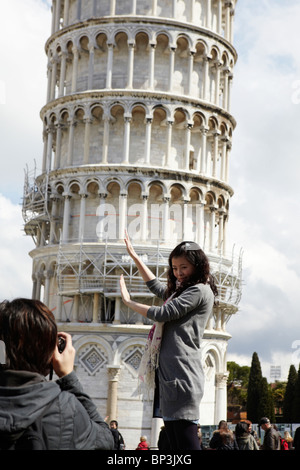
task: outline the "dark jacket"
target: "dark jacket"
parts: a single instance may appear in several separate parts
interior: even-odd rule
[[[42,420],[42,427],[46,442],[46,449],[51,450],[68,450],[77,449],[90,450],[95,449],[108,450],[113,449],[114,445],[112,434],[107,424],[103,421],[90,397],[84,393],[81,385],[75,373],[73,372],[55,381],[48,381],[41,375],[32,372],[7,370],[0,372],[0,443],[2,436],[20,432],[35,422],[40,415],[44,413]]]
[[[280,450],[280,436],[278,431],[273,428],[273,426],[269,427],[265,432],[262,450]]]
[[[215,430],[209,444],[209,448],[219,450],[239,450],[236,440],[233,433],[229,430]]]
[[[125,450],[125,443],[123,437],[119,431],[117,430],[119,429],[111,428],[111,430],[114,440],[114,450]]]

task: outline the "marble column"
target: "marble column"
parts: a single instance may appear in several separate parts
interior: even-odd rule
[[[117,420],[117,412],[118,390],[118,386],[119,378],[121,367],[120,365],[107,365],[108,381],[107,405],[106,416],[108,416],[108,424],[112,420]]]
[[[216,397],[215,400],[215,423],[213,424],[218,424],[222,420],[227,421],[227,386],[228,372],[216,374],[215,379],[215,383],[216,387],[215,392]]]
[[[58,59],[57,55],[54,55],[51,60],[52,67],[51,70],[51,77],[50,96],[50,100],[54,100],[56,96],[56,91],[57,75],[57,71]]]
[[[63,194],[64,198],[64,207],[63,220],[62,237],[62,241],[64,242],[68,241],[69,237],[69,233],[70,215],[70,204],[71,196],[68,194]]]
[[[163,200],[163,214],[162,233],[162,239],[163,241],[167,241],[169,238],[169,207],[170,197],[164,197]]]
[[[172,127],[174,122],[172,121],[167,121],[167,129],[166,148],[166,154],[164,167],[169,167],[171,162],[170,160],[171,160],[172,133]]]
[[[145,163],[146,165],[150,165],[150,159],[151,141],[151,136],[152,122],[152,118],[146,118],[146,129],[145,148]]]
[[[75,128],[77,124],[76,120],[73,118],[72,118],[68,120],[69,124],[69,135],[68,148],[67,161],[67,165],[70,166],[72,165],[73,157],[74,137]]]
[[[201,154],[201,158],[200,171],[203,175],[204,174],[207,172],[207,140],[208,128],[202,127],[202,137]]]
[[[174,47],[170,47],[170,51],[169,70],[169,86],[168,91],[171,92],[172,92],[173,86],[174,66],[175,60],[175,54],[176,48]]]
[[[189,58],[188,75],[188,87],[187,94],[190,95],[192,94],[192,80],[193,68],[195,52],[193,51],[189,51]]]
[[[94,323],[98,323],[99,307],[99,294],[100,293],[96,292],[93,297],[93,307],[92,322]]]
[[[145,241],[147,240],[148,230],[148,195],[143,195],[145,194],[142,195],[143,199],[143,209],[142,214],[141,233],[141,240]]]
[[[87,194],[83,193],[84,194],[80,194],[80,212],[79,227],[78,240],[79,242],[83,242],[84,241],[85,221],[86,206]]]
[[[114,46],[112,43],[108,43],[107,45],[108,51],[107,63],[106,82],[106,87],[107,89],[111,89],[112,85],[112,78],[113,60],[113,50]]]
[[[154,76],[155,58],[155,54],[156,44],[152,43],[150,44],[149,61],[149,89],[152,90],[154,89]]]
[[[123,240],[125,231],[127,224],[127,193],[121,193],[119,197],[119,231],[118,238]]]
[[[185,171],[189,171],[190,161],[190,145],[192,124],[187,122],[186,126],[185,144],[185,148],[184,155],[185,153],[184,169]]]
[[[133,42],[129,42],[128,45],[128,66],[127,71],[128,69],[127,76],[127,83],[126,88],[127,88],[131,89],[133,84],[133,77],[134,57],[134,49],[135,45]]]
[[[62,51],[60,58],[60,70],[59,89],[58,96],[60,97],[64,96],[65,92],[65,83],[66,73],[67,53],[64,51]]]
[[[108,162],[108,158],[109,138],[109,131],[110,117],[108,114],[104,114],[102,120],[103,118],[104,126],[103,136],[102,153],[102,161],[101,163],[105,164]]]
[[[63,21],[63,26],[66,27],[69,23],[69,1],[71,0],[64,0],[64,4]]]
[[[130,136],[130,131],[131,115],[124,115],[124,138],[123,155],[123,159],[122,163],[124,164],[128,164],[129,162],[129,156]]]
[[[88,76],[88,90],[92,90],[93,88],[93,84],[94,66],[94,47],[93,45],[89,45],[89,57]]]
[[[50,196],[50,197],[52,201],[52,205],[50,223],[50,230],[49,243],[50,245],[55,243],[56,239],[56,223],[58,211],[58,198],[53,195]]]
[[[117,0],[110,0],[110,16],[114,16],[115,15],[116,1]]]
[[[62,124],[59,122],[58,121],[55,125],[56,131],[56,149],[55,154],[54,169],[59,169],[61,164],[61,144],[62,134],[63,124]]]
[[[78,47],[73,46],[72,50],[73,56],[73,64],[72,78],[71,91],[72,93],[76,92],[77,88],[78,69],[79,52],[77,48]]]
[[[90,143],[90,132],[93,121],[90,117],[84,119],[85,125],[84,145],[84,153],[83,164],[87,164],[89,163]]]

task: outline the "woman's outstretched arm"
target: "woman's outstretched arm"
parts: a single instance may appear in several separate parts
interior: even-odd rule
[[[150,307],[149,305],[142,304],[131,300],[130,295],[127,289],[124,279],[123,275],[121,275],[120,280],[120,289],[123,301],[125,305],[126,305],[133,310],[138,313],[145,317],[147,317],[147,313]]]

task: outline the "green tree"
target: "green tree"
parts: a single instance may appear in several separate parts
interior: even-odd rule
[[[295,393],[293,403],[293,407],[292,422],[295,423],[300,423],[300,366],[299,366],[296,383],[295,384]]]
[[[227,364],[227,369],[229,373],[227,384],[227,399],[228,405],[236,405],[245,406],[247,399],[247,390],[250,370],[250,366],[241,366],[236,363],[230,360]]]
[[[247,399],[247,418],[254,423],[258,423],[260,418],[262,417],[260,413],[259,407],[262,385],[262,374],[260,362],[258,356],[255,351],[252,356],[252,360],[250,370],[248,386]]]
[[[287,382],[281,381],[276,381],[275,384],[272,384],[271,389],[273,400],[275,416],[282,417],[283,411],[283,404],[284,398]]]
[[[248,385],[250,371],[250,367],[248,366],[241,366],[236,363],[232,361],[228,361],[230,362],[227,362],[227,369],[229,372],[228,380],[228,384],[233,384],[236,386],[247,387]]]
[[[257,412],[258,420],[255,422],[259,422],[260,418],[264,417],[268,417],[269,418],[271,422],[275,422],[275,418],[274,405],[272,393],[270,386],[267,381],[266,377],[262,377],[260,388],[260,393],[257,408]]]
[[[293,406],[295,395],[295,390],[297,379],[297,373],[296,369],[294,365],[291,365],[289,371],[287,383],[283,401],[283,421],[286,423],[292,423],[293,421]]]

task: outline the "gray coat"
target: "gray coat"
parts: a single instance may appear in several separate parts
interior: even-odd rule
[[[20,432],[36,421],[38,417],[46,411],[42,419],[42,426],[43,432],[46,437],[46,445],[48,450],[67,450],[78,449],[91,450],[96,449],[109,450],[114,448],[114,442],[112,434],[108,426],[100,416],[92,400],[83,392],[82,387],[75,373],[73,372],[55,382],[45,380],[43,376],[33,372],[8,370],[0,372],[0,437]]]
[[[150,307],[147,314],[148,318],[158,322],[164,322],[158,372],[160,401],[162,416],[167,418],[193,420],[199,419],[199,408],[204,389],[204,376],[200,348],[205,326],[213,308],[214,296],[209,285],[198,284],[186,289],[179,297],[170,300],[161,307],[157,306]],[[160,298],[165,299],[166,287],[156,279],[146,283],[149,289]]]

